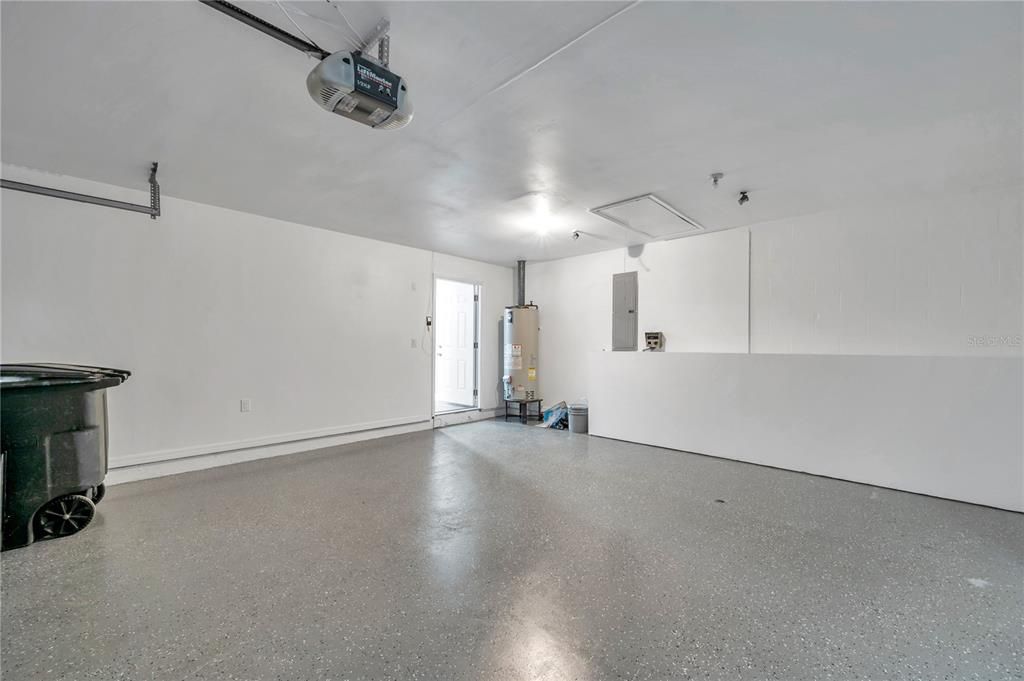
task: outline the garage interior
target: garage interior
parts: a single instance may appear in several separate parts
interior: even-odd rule
[[[333,0],[124,2],[3,0],[0,4],[0,155],[0,320],[3,552],[0,556],[0,677],[19,680],[150,679],[1024,679],[1024,218],[1024,4],[988,2],[352,2]]]

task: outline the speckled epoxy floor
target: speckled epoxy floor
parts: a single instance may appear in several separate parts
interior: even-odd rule
[[[721,460],[501,422],[479,423],[114,487],[93,526],[81,535],[2,554],[2,672],[4,681],[86,679],[748,679],[1014,679],[1024,677],[1024,516],[995,510]]]

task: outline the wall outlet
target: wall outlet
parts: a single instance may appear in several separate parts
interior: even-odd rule
[[[252,411],[252,399],[240,399],[240,412],[244,413],[248,413]]]

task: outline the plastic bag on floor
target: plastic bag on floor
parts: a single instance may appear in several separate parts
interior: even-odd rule
[[[537,427],[542,427],[558,429],[568,429],[568,407],[564,401],[556,404],[543,411],[543,420]]]

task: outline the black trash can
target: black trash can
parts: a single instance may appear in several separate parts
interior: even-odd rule
[[[2,550],[20,547],[39,539],[64,537],[82,530],[93,518],[96,504],[102,498],[107,467],[107,432],[106,389],[121,384],[131,375],[128,371],[86,366],[51,364],[0,365],[0,456],[2,460]]]

